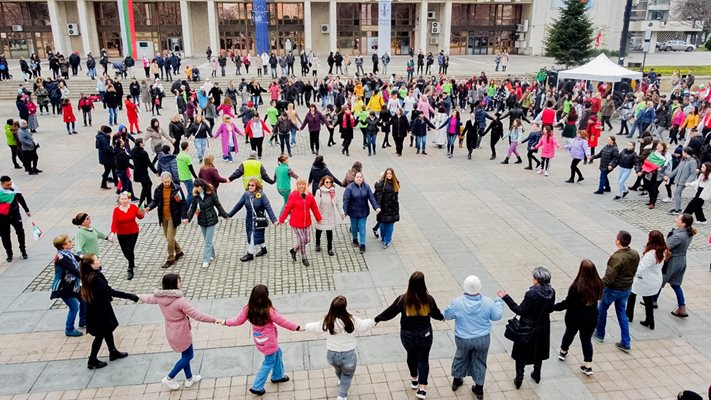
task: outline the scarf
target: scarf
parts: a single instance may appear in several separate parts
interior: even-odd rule
[[[9,215],[10,209],[11,209],[11,205],[17,193],[20,193],[12,188],[10,189],[0,189],[0,215],[5,215],[5,216]]]

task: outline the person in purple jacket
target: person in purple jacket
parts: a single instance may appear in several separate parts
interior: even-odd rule
[[[329,125],[322,113],[317,110],[316,106],[313,102],[309,107],[309,111],[304,118],[300,130],[304,130],[304,127],[308,126],[310,141],[310,148],[313,154],[318,155],[319,151],[319,136],[321,125]]]

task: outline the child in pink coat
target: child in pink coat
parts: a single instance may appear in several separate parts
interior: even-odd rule
[[[248,303],[236,317],[225,321],[226,326],[239,326],[248,321],[252,324],[253,339],[257,349],[265,355],[263,363],[249,392],[260,396],[265,393],[264,387],[267,377],[271,371],[271,383],[289,382],[289,377],[285,375],[282,357],[282,351],[278,345],[278,334],[276,325],[292,331],[302,330],[300,326],[279,314],[273,307],[269,297],[268,288],[264,285],[259,284],[253,288]]]
[[[201,375],[193,375],[190,366],[190,362],[194,355],[192,342],[191,325],[189,317],[202,322],[213,323],[225,323],[221,320],[218,320],[214,317],[203,313],[198,310],[184,297],[181,290],[182,286],[179,274],[169,273],[162,277],[162,290],[156,290],[153,295],[138,294],[140,300],[148,304],[158,304],[165,318],[165,332],[169,344],[174,351],[179,352],[183,355],[162,382],[172,390],[177,390],[180,386],[174,379],[182,369],[186,378],[184,385],[187,389],[201,380]]]
[[[546,125],[543,129],[543,133],[537,145],[532,149],[534,150],[541,149],[541,165],[537,172],[539,174],[544,173],[546,177],[550,175],[548,171],[551,159],[554,158],[556,149],[560,149],[561,145],[557,141],[551,127]]]
[[[238,146],[237,135],[243,136],[244,134],[231,120],[230,115],[223,115],[222,118],[223,122],[213,136],[214,139],[221,138],[222,146],[223,160],[231,162],[233,161],[232,154],[233,150],[237,155],[238,151]]]

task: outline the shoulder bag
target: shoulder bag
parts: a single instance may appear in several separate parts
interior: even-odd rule
[[[515,344],[526,345],[530,342],[536,328],[534,324],[538,322],[543,312],[542,310],[535,320],[524,319],[517,315],[513,318],[509,319],[506,325],[504,337],[510,340]]]
[[[251,196],[249,197],[252,210],[253,218],[254,229],[265,229],[269,223],[264,211],[258,212],[255,210]]]

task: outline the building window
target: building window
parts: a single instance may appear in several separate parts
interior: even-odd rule
[[[120,25],[119,20],[118,10],[117,3],[100,3],[96,2],[95,5],[95,14],[98,28],[105,27],[115,27]]]

